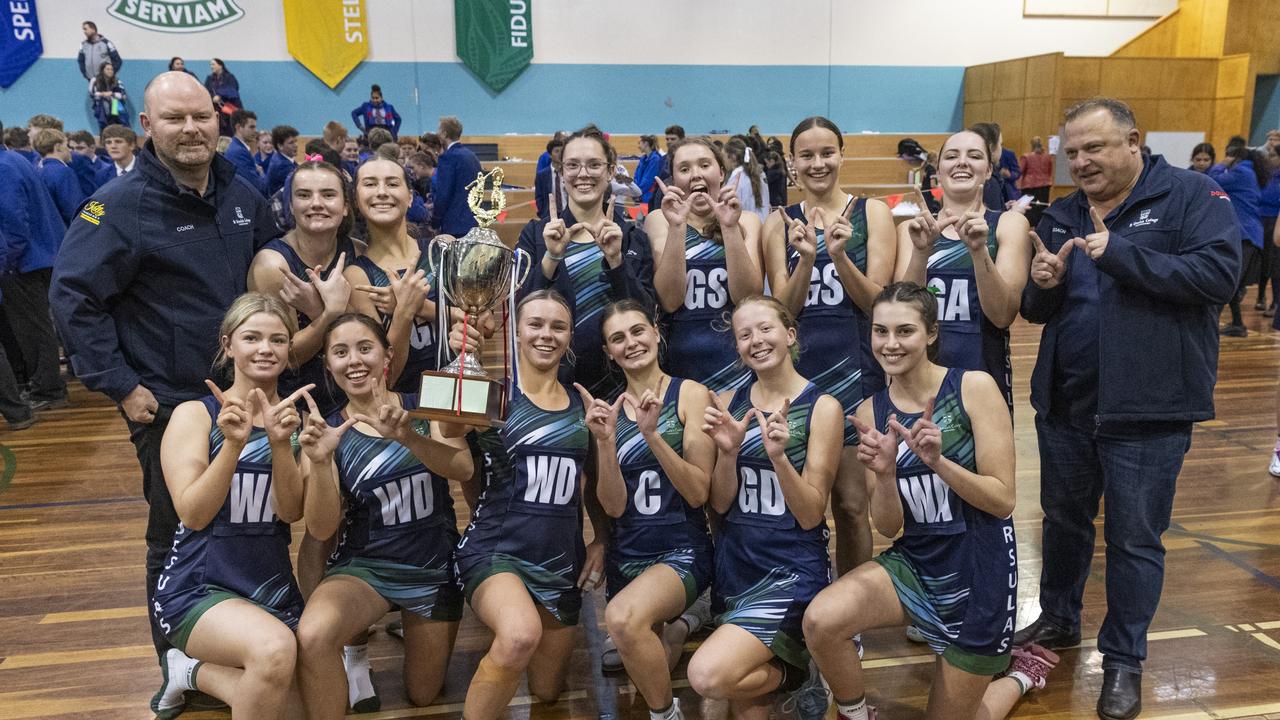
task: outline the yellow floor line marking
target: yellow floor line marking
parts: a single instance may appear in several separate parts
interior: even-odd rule
[[[56,553],[66,553],[87,550],[121,547],[126,547],[136,544],[136,541],[115,541],[111,542],[91,543],[76,545],[58,546],[32,550],[14,551],[0,553],[0,558],[9,558]]]
[[[134,645],[111,648],[88,650],[64,651],[11,655],[0,661],[0,671],[6,670],[101,661],[155,657],[155,648],[151,645]]]
[[[1252,624],[1242,623],[1237,626],[1240,630],[1250,632],[1254,631],[1256,629]]]
[[[1254,624],[1261,630],[1280,629],[1280,620],[1275,621],[1271,621],[1256,623]]]
[[[10,519],[0,520],[0,525],[10,524],[29,523],[38,523],[40,519],[36,518],[21,518],[19,519]]]
[[[1273,649],[1280,650],[1280,642],[1279,642],[1260,632],[1252,633],[1252,637],[1253,637]]]
[[[36,623],[42,625],[123,618],[146,617],[147,612],[145,607],[133,607],[110,608],[95,610],[63,612],[47,614]]]

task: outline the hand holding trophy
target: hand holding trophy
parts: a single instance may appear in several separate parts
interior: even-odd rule
[[[488,173],[480,173],[468,189],[468,203],[479,224],[461,238],[445,241],[440,238],[433,240],[428,249],[428,260],[440,291],[440,301],[464,311],[464,325],[476,325],[480,315],[495,308],[505,300],[509,308],[503,320],[505,338],[510,336],[506,323],[514,316],[515,294],[531,268],[532,260],[524,250],[510,250],[490,226],[505,207],[505,197],[501,189],[503,170],[496,168]],[[499,382],[486,372],[474,348],[464,345],[458,355],[445,369],[422,372],[418,407],[411,415],[435,420],[482,426],[500,425],[504,419],[511,381],[508,368]],[[488,192],[489,207],[484,206],[486,188]]]

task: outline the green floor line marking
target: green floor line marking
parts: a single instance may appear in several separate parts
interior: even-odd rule
[[[6,445],[0,444],[0,459],[4,464],[4,468],[2,473],[0,473],[0,494],[3,494],[8,488],[16,471],[16,458],[12,450]]]

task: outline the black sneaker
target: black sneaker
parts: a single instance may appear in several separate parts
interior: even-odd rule
[[[1239,325],[1225,325],[1220,328],[1220,335],[1228,337],[1238,337],[1240,338],[1247,337],[1248,333],[1247,329],[1243,326]]]
[[[29,428],[35,424],[36,420],[35,416],[31,415],[24,419],[16,422],[12,421],[7,423],[8,429],[12,431],[19,431]]]

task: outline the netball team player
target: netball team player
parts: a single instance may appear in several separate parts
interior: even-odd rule
[[[428,299],[429,282],[434,281],[427,277],[428,259],[422,245],[408,233],[406,216],[412,200],[412,192],[404,167],[391,160],[373,158],[359,166],[355,180],[356,205],[367,226],[369,247],[343,272],[353,289],[350,301],[352,308],[382,323],[385,328],[393,350],[388,385],[397,392],[418,392],[422,371],[438,368],[435,302]]]
[[[1022,694],[1033,687],[1040,688],[1058,658],[1042,648],[1013,649],[1017,577],[1016,545],[1011,517],[1015,500],[1014,447],[1011,421],[1000,388],[988,374],[938,365],[938,303],[930,292],[915,283],[896,283],[886,288],[874,302],[872,347],[891,383],[858,409],[855,419],[861,438],[858,451],[871,487],[871,515],[880,534],[897,538],[888,550],[842,577],[815,597],[804,616],[804,636],[844,720],[865,720],[869,715],[859,657],[845,638],[874,628],[914,623],[938,657],[927,712],[930,718],[1003,718]]]
[[[294,632],[304,603],[294,578],[289,555],[290,524],[303,516],[304,483],[290,440],[301,419],[294,405],[308,385],[281,401],[276,382],[289,361],[290,340],[297,330],[295,313],[280,300],[249,292],[235,300],[221,322],[219,364],[232,364],[234,383],[224,391],[207,380],[212,395],[177,406],[162,441],[161,458],[165,477],[180,523],[151,604],[156,621],[174,647],[163,656],[164,682],[151,707],[163,719],[183,712],[183,691],[197,689],[226,702],[238,718],[280,718],[294,673],[296,643]]]
[[[719,626],[701,645],[688,664],[689,684],[703,697],[728,701],[737,718],[767,718],[775,691],[794,691],[805,683],[809,662],[801,625],[807,604],[831,579],[825,511],[842,448],[843,418],[840,403],[797,372],[794,358],[799,339],[789,308],[773,298],[754,296],[738,304],[731,319],[738,355],[755,377],[746,387],[716,395],[705,413],[704,428],[717,447],[710,497],[713,509],[724,516],[716,541],[713,604]],[[842,637],[851,650],[850,633]]]
[[[568,302],[551,289],[529,293],[517,306],[513,396],[504,426],[477,431],[476,440],[485,457],[482,494],[456,552],[457,571],[466,597],[477,618],[495,634],[471,681],[464,705],[463,716],[477,720],[501,717],[527,670],[529,691],[540,700],[553,702],[564,688],[570,657],[575,645],[583,592],[600,586],[607,524],[600,515],[592,487],[583,487],[584,469],[591,441],[580,396],[558,380],[559,364],[573,341],[573,321]],[[591,513],[596,540],[588,547],[583,544],[583,504]],[[449,342],[456,348],[462,344],[461,325],[456,325]],[[448,424],[444,431],[455,435],[464,429]]]
[[[388,391],[385,378],[391,363],[390,345],[380,324],[363,314],[351,313],[338,317],[326,330],[323,355],[329,374],[348,400],[345,406],[325,419],[314,401],[307,397],[311,413],[300,437],[308,489],[305,512],[308,533],[325,542],[337,533],[339,539],[325,578],[308,598],[299,626],[299,683],[308,718],[342,718],[349,702],[343,663],[344,643],[394,609],[400,609],[404,628],[404,682],[410,701],[421,707],[434,701],[443,683],[463,606],[454,571],[453,552],[459,538],[448,479],[469,480],[472,472],[471,454],[462,438],[444,439],[424,421],[410,419],[405,410],[416,407],[416,397]]]
[[[679,660],[683,644],[693,627],[684,614],[712,583],[712,544],[703,507],[708,497],[715,447],[700,427],[709,395],[705,385],[666,374],[658,365],[659,333],[648,308],[633,300],[623,300],[605,307],[602,319],[606,353],[626,377],[626,390],[612,403],[593,398],[580,384],[576,386],[586,407],[586,424],[594,436],[597,452],[597,492],[601,507],[613,521],[605,561],[608,601],[604,620],[625,669],[646,703],[653,720],[683,719],[678,701],[673,698],[670,672]]]
[[[971,131],[960,131],[947,138],[939,154],[938,177],[943,192],[942,207],[936,219],[926,212],[903,224],[899,230],[897,279],[926,285],[937,299],[940,335],[939,365],[986,372],[995,380],[1012,413],[1011,367],[1008,329],[1019,313],[1023,288],[1027,282],[1031,253],[1030,226],[1022,212],[985,210],[982,198],[984,183],[993,170],[990,149],[982,137]]]
[[[742,387],[751,375],[739,360],[724,318],[731,314],[736,302],[763,291],[760,239],[761,223],[756,215],[744,213],[732,186],[724,186],[727,165],[719,149],[706,138],[697,137],[679,141],[670,148],[672,184],[658,180],[663,198],[660,212],[650,212],[645,219],[645,231],[653,246],[655,293],[665,319],[667,345],[663,365],[675,376],[696,380],[716,392]]]
[[[347,310],[352,290],[342,272],[358,255],[350,237],[353,220],[350,192],[341,170],[326,162],[313,160],[301,163],[292,174],[289,201],[296,226],[282,237],[270,240],[255,255],[247,280],[248,288],[272,297],[283,296],[297,311],[299,330],[293,341],[293,366],[282,374],[280,381],[282,391],[289,392],[304,384],[315,384],[312,394],[321,412],[327,415],[337,409],[343,400],[332,384],[325,382],[323,360],[320,356],[322,334],[332,321]]]
[[[612,200],[605,206],[605,196],[616,168],[616,152],[598,128],[589,125],[567,137],[560,162],[568,199],[567,208],[559,213],[553,198],[549,203],[550,219],[530,221],[519,235],[518,246],[528,252],[534,263],[521,291],[525,293],[551,287],[568,302],[573,323],[572,344],[561,380],[579,382],[595,396],[612,398],[622,384],[621,374],[608,371],[600,331],[600,317],[606,304],[626,298],[636,299],[648,306],[653,304],[653,270],[649,241],[641,227],[615,214]]]
[[[884,202],[853,197],[840,188],[839,174],[843,159],[843,139],[838,127],[825,117],[810,117],[798,123],[789,140],[797,182],[805,193],[805,200],[770,216],[765,226],[765,268],[772,292],[796,317],[800,336],[804,338],[797,366],[798,372],[840,401],[846,415],[883,384],[869,359],[866,313],[880,288],[891,281],[896,250],[892,216]],[[832,513],[836,523],[837,572],[844,573],[872,556],[866,492],[856,460],[856,435],[851,424],[845,424],[845,449],[833,493]]]

